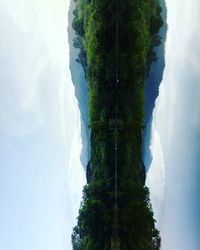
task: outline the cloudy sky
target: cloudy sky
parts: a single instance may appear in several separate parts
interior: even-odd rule
[[[156,102],[156,107],[153,114],[152,135],[152,140],[151,147],[154,159],[147,177],[147,184],[150,188],[152,202],[158,224],[157,225],[161,231],[162,243],[162,250],[200,250],[200,240],[199,236],[200,228],[200,198],[199,194],[200,186],[200,101],[200,31],[199,27],[200,17],[200,2],[197,0],[166,0],[168,11],[168,30],[166,46],[166,66],[160,89],[160,94]]]
[[[67,14],[70,0],[0,0],[0,32],[1,36],[0,43],[0,249],[9,250],[65,250],[71,249],[70,242],[71,227],[75,224],[75,219],[80,200],[82,186],[85,180],[79,157],[81,149],[80,126],[80,117],[69,70],[69,53],[67,33]]]

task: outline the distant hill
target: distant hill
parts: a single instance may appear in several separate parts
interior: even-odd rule
[[[167,15],[166,11],[165,0],[159,0],[160,5],[162,9],[161,15],[164,22],[159,32],[159,34],[161,38],[161,43],[160,45],[155,47],[154,50],[156,52],[156,56],[157,60],[152,63],[150,69],[148,78],[146,82],[145,89],[145,122],[145,128],[143,131],[143,156],[144,162],[146,169],[147,172],[149,168],[152,160],[151,152],[150,151],[151,127],[152,114],[155,104],[156,98],[158,97],[159,93],[159,87],[162,80],[165,63],[164,52],[165,54],[165,45],[167,29],[167,25],[166,21]]]
[[[74,85],[75,89],[75,95],[78,101],[78,105],[80,110],[82,123],[81,121],[81,133],[83,146],[80,159],[81,159],[81,162],[85,169],[88,163],[89,159],[90,152],[89,147],[90,149],[89,142],[89,129],[88,125],[89,125],[88,103],[88,87],[86,82],[85,75],[83,68],[80,63],[77,62],[77,60],[79,52],[79,48],[75,48],[74,45],[75,32],[73,28],[72,27],[72,22],[74,17],[73,12],[75,10],[76,6],[74,1],[73,0],[70,2],[69,19],[69,27],[68,27],[70,51],[70,68],[72,77],[72,81]]]

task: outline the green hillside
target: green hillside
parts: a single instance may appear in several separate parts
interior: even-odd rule
[[[91,157],[87,167],[87,184],[84,188],[82,204],[79,213],[77,225],[74,229],[72,239],[74,250],[110,250],[114,249],[127,250],[151,250],[160,248],[160,240],[159,233],[156,229],[153,214],[149,200],[149,190],[144,186],[145,172],[142,160],[142,141],[141,132],[144,126],[144,84],[147,77],[150,64],[156,57],[152,50],[155,45],[159,44],[159,38],[157,34],[162,24],[160,9],[156,0],[77,0],[74,15],[73,27],[78,35],[74,41],[74,46],[80,48],[80,53],[77,61],[83,65],[87,79],[89,90],[89,108]]]

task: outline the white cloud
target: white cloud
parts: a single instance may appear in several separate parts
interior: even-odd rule
[[[71,249],[70,237],[82,190],[82,186],[85,181],[83,169],[79,160],[81,148],[80,129],[80,115],[75,97],[69,69],[69,50],[67,34],[67,15],[70,1],[40,0],[1,0],[0,5],[1,22],[0,27],[1,38],[0,45],[0,136],[1,140],[0,147],[1,164],[0,171],[0,193],[1,197],[0,210],[0,248],[6,250],[22,250],[41,249],[56,250]],[[68,175],[69,164],[73,174]],[[76,183],[72,182],[76,173]]]
[[[165,163],[164,163],[162,146],[161,144],[159,135],[157,131],[156,130],[154,123],[155,117],[153,120],[151,135],[152,133],[152,138],[150,147],[153,157],[152,163],[147,175],[146,181],[146,185],[151,188],[150,197],[152,205],[154,209],[154,217],[156,218],[160,218],[162,208],[162,204],[164,196],[165,178]],[[157,228],[161,228],[160,227],[159,223],[156,224]]]
[[[161,208],[161,213],[156,215],[161,231],[162,245],[162,250],[196,250],[200,249],[199,232],[200,228],[199,221],[199,178],[199,153],[200,147],[199,138],[200,117],[199,113],[200,107],[200,55],[199,42],[200,38],[199,23],[199,17],[200,3],[194,0],[188,1],[179,1],[167,0],[168,14],[168,23],[169,27],[167,36],[166,49],[166,66],[162,83],[154,112],[152,140],[152,150],[154,159],[152,163],[152,168],[149,172],[147,178],[151,193],[152,201],[155,211]],[[165,177],[163,183],[164,187],[164,196],[162,194],[162,172],[163,160]],[[163,198],[162,206],[156,202],[155,197]],[[160,155],[160,148],[162,148],[163,159],[159,157]],[[154,182],[159,178],[160,186]]]

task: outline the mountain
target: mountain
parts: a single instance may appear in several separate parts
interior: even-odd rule
[[[79,213],[77,225],[74,229],[72,239],[74,250],[109,250],[120,249],[151,250],[160,248],[160,238],[158,230],[156,229],[150,202],[148,189],[145,185],[145,170],[142,158],[142,131],[144,127],[144,108],[145,82],[148,76],[151,63],[155,60],[156,55],[153,48],[161,42],[158,32],[163,23],[160,13],[161,9],[156,0],[100,0],[76,0],[76,7],[73,13],[74,17],[72,24],[76,34],[73,47],[80,48],[77,61],[83,68],[87,80],[90,136],[90,158],[86,169],[87,183],[83,191],[83,199]]]

